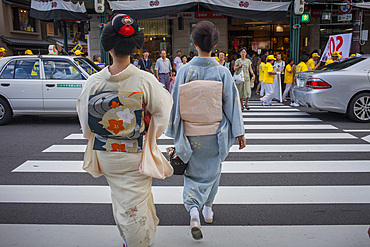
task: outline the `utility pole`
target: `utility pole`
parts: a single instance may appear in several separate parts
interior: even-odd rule
[[[304,11],[304,1],[302,0],[292,0],[291,8],[290,27],[290,45],[291,49],[290,52],[290,56],[294,61],[295,65],[299,63],[299,56],[300,50],[299,52],[300,42],[300,30],[301,26],[300,21],[300,16]]]
[[[361,18],[362,20],[361,10],[358,8],[354,8],[353,11],[353,30],[352,35],[351,54],[356,53],[360,53],[360,33],[362,22]],[[359,0],[353,0],[354,3],[360,3],[363,1]]]

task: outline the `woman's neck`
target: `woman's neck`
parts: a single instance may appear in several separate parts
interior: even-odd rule
[[[211,57],[211,52],[199,51],[198,52],[198,56],[201,57]]]
[[[245,61],[246,60],[246,56],[243,57],[242,55],[241,60]]]
[[[124,57],[113,57],[113,63],[110,67],[109,65],[109,70],[111,74],[111,75],[115,75],[121,72],[127,68],[130,64],[130,56],[126,56]]]

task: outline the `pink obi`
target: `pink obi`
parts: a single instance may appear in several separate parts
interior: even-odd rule
[[[223,86],[222,82],[217,81],[199,80],[188,82],[179,86],[180,110],[180,114],[183,121],[185,133],[186,136],[193,136],[212,135],[217,133],[217,130],[222,119],[222,94]]]

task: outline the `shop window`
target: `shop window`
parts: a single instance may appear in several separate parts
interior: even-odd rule
[[[15,30],[31,32],[36,32],[35,25],[35,19],[29,16],[29,10],[21,8],[13,7],[12,9],[12,13],[13,29]]]
[[[144,28],[144,32],[145,36],[164,36],[169,35],[169,27],[168,20],[138,20],[138,23],[140,27]]]

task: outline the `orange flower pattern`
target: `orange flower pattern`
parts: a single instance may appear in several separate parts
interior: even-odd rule
[[[112,145],[111,143],[111,148],[112,148],[111,152],[127,152],[126,150],[126,146],[125,144],[121,144],[113,143]]]
[[[110,125],[106,128],[111,131],[115,134],[117,135],[119,132],[125,129],[123,126],[123,122],[122,120],[118,120],[118,121],[113,119],[109,119],[111,120],[108,120],[109,124]]]

